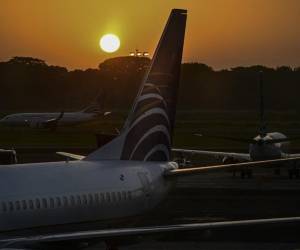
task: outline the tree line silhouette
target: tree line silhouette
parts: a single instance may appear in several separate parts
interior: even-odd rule
[[[98,68],[82,70],[69,70],[64,67],[48,65],[44,60],[30,57],[14,57],[8,61],[0,62],[0,108],[1,112],[20,111],[63,111],[80,109],[93,101],[96,97],[97,93],[101,93],[104,99],[104,107],[108,109],[128,109],[132,103],[144,74],[149,66],[150,59],[145,57],[129,57],[118,57],[109,59],[99,64]],[[259,71],[263,72],[266,108],[270,110],[291,110],[300,111],[300,68],[292,68],[288,66],[273,68],[258,65],[247,67],[237,67],[229,69],[218,70],[201,63],[183,63],[182,68],[181,80],[178,105],[180,109],[195,110],[257,110],[259,95],[258,79]]]

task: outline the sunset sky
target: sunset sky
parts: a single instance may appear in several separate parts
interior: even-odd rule
[[[289,65],[293,67],[300,66],[300,1],[296,0],[153,0],[146,1],[136,0],[112,0],[108,1],[94,0],[0,0],[0,61],[8,60],[11,56],[31,56],[46,60],[47,64],[65,66],[70,69],[81,68],[79,69],[94,68],[105,59],[110,57],[127,55],[136,48],[142,51],[146,50],[152,54],[170,12],[171,8],[186,8],[188,12],[188,18],[184,52],[184,62],[200,62],[205,63],[217,69],[245,65],[261,64],[269,66]],[[106,33],[113,33],[119,36],[121,41],[121,46],[119,50],[111,55],[99,50],[99,38]]]

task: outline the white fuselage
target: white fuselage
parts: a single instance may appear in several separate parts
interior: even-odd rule
[[[163,174],[166,169],[170,168],[172,164],[168,163],[124,161],[111,161],[79,161],[10,165],[0,167],[0,233],[11,231],[55,225],[62,225],[123,218],[134,216],[144,213],[155,206],[164,199],[170,187],[170,183],[165,180]]]
[[[53,113],[20,113],[9,115],[1,119],[0,123],[4,125],[13,127],[17,127],[19,126],[24,127],[28,126],[34,128],[42,128],[44,123],[52,119],[57,119],[55,118],[59,117],[60,113],[55,112]],[[80,111],[78,112],[68,112],[64,113],[61,119],[59,119],[58,124],[59,125],[63,126],[74,125],[79,123],[86,122],[96,119],[98,114],[96,113],[88,113]]]
[[[264,141],[267,141],[273,139],[284,139],[288,138],[283,134],[278,132],[272,132],[274,133],[269,133],[265,135],[262,139],[260,135],[256,137],[253,139],[258,141],[261,140],[261,143],[255,144],[250,144],[249,148],[249,152],[251,160],[266,160],[277,159],[282,158],[283,155],[287,153],[289,144],[288,142],[280,143],[264,143]]]

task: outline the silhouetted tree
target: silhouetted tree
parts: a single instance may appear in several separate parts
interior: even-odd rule
[[[79,109],[94,100],[99,92],[105,93],[105,108],[128,109],[149,66],[151,59],[144,57],[120,57],[112,58],[100,63],[97,69],[76,70],[68,71],[65,67],[50,66],[43,60],[30,57],[14,57],[6,62],[0,62],[0,110],[4,111],[47,110],[65,111]],[[283,110],[292,109],[300,111],[300,102],[298,95],[300,88],[300,69],[287,66],[280,66],[275,69],[259,65],[255,65],[247,67],[237,67],[216,71],[211,67],[202,63],[183,63],[182,68],[181,81],[179,95],[179,108],[207,110],[211,109],[218,110],[258,110],[258,73],[262,71],[265,85],[266,105],[267,109]]]
[[[39,59],[30,57],[16,57],[18,56],[14,57],[7,62],[10,64],[20,64],[34,66],[38,65],[39,66],[47,66],[47,65],[44,60]]]

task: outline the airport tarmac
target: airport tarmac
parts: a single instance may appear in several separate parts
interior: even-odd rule
[[[300,179],[290,180],[286,171],[282,170],[280,176],[274,174],[272,170],[264,169],[255,170],[251,179],[241,179],[238,175],[234,178],[231,172],[213,173],[190,177],[181,178],[164,203],[144,218],[139,225],[157,225],[227,220],[300,216]],[[300,249],[300,238],[299,233],[300,225],[288,227],[272,227],[245,229],[238,229],[227,231],[192,233],[182,233],[178,235],[167,235],[158,239],[154,238],[138,241],[137,244],[121,246],[120,249],[129,250],[143,249],[172,250],[182,249],[191,250],[197,249],[216,250],[242,250],[259,249],[263,250]],[[18,150],[20,162],[25,162],[45,160],[65,160],[53,153],[57,151],[65,151],[76,153],[87,154],[91,149],[48,149],[39,149],[39,153],[34,149],[26,149]],[[105,249],[103,243],[88,249]]]

